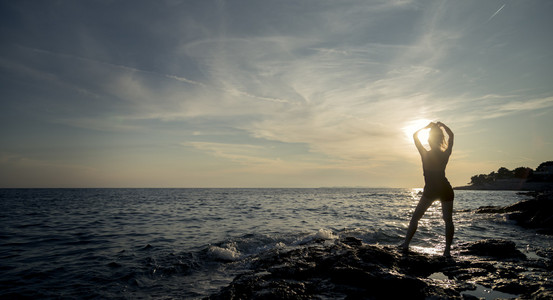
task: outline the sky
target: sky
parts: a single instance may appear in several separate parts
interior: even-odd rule
[[[521,1],[299,0],[261,1],[257,0],[75,1],[0,1],[0,187],[423,187],[421,160],[412,140],[412,132],[432,121],[443,121],[455,134],[455,143],[446,173],[453,186],[467,185],[471,176],[505,167],[512,169],[522,166],[535,169],[541,162],[553,160],[553,1]]]

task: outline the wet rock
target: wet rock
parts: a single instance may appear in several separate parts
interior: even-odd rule
[[[413,252],[403,253],[394,247],[364,244],[353,238],[346,238],[332,243],[312,243],[288,249],[274,249],[248,259],[245,263],[250,269],[243,274],[238,276],[226,287],[206,299],[395,299],[467,299],[472,297],[462,293],[468,290],[476,290],[476,284],[525,298],[546,298],[551,295],[550,278],[548,270],[534,266],[530,267],[527,260],[516,251],[516,245],[508,241],[498,240],[488,240],[464,244],[465,251],[469,256],[461,256],[451,259]],[[534,272],[532,276],[520,274],[529,273]]]
[[[484,206],[475,210],[476,213],[508,213],[507,217],[512,220],[516,221],[519,226],[536,229],[541,233],[551,235],[553,235],[553,191],[533,192],[534,199],[521,201],[515,204],[503,207],[489,206]]]
[[[398,298],[423,299],[430,295],[447,294],[454,298],[461,297],[459,293],[451,289],[445,289],[439,285],[429,286],[423,278],[415,276],[415,274],[427,273],[439,268],[444,263],[435,263],[431,257],[420,255],[413,255],[412,261],[391,247],[364,245],[351,239],[344,239],[327,248],[316,245],[285,252],[274,251],[270,254],[266,254],[254,259],[251,263],[256,272],[251,274],[246,274],[238,277],[218,294],[213,295],[208,299],[227,299],[231,298],[256,299],[308,299],[331,295],[338,298],[350,297],[357,298],[364,298],[369,297],[378,299],[391,298]],[[268,271],[264,273],[259,273],[259,267]]]
[[[471,295],[463,295],[463,299],[466,300],[479,300],[482,299]]]
[[[347,245],[354,246],[360,246],[362,245],[362,241],[360,239],[353,237],[346,237],[342,239],[341,242]]]
[[[483,256],[487,256],[497,258],[505,258],[526,259],[526,256],[520,251],[516,248],[516,244],[514,242],[505,240],[497,239],[490,239],[469,243],[463,244],[461,247],[465,249],[465,253],[474,255]]]
[[[549,299],[547,300],[553,299],[553,287],[549,286],[547,287],[543,287],[539,288],[536,292],[532,293],[530,298],[528,299],[544,300]]]
[[[546,249],[538,249],[536,252],[537,255],[544,258],[548,259],[549,262],[552,262],[553,260],[553,248],[550,248]]]
[[[482,206],[480,207],[473,212],[477,213],[504,213],[506,212],[504,207],[498,206]]]
[[[494,282],[493,289],[503,292],[513,294],[521,294],[535,291],[540,287],[530,283],[525,283],[517,279],[499,279]]]
[[[254,295],[260,299],[311,299],[311,296],[307,293],[308,289],[307,285],[301,282],[286,280],[280,281],[273,281],[269,282],[264,286],[262,290],[259,291]]]
[[[455,278],[462,280],[469,280],[478,277],[484,277],[489,275],[490,271],[483,268],[467,268],[463,269],[460,269],[455,272],[451,272],[448,274],[452,274]]]

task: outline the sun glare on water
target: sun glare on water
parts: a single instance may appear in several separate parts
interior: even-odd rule
[[[406,137],[409,141],[412,141],[413,134],[418,130],[428,125],[431,120],[425,119],[417,119],[419,120],[415,120],[407,122],[405,126],[402,129]],[[429,129],[425,129],[425,130],[420,131],[418,135],[419,139],[423,145],[427,145],[430,130]]]

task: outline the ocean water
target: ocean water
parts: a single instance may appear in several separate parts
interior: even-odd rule
[[[231,282],[232,277],[248,269],[247,258],[268,249],[294,247],[319,238],[331,240],[343,236],[354,236],[368,243],[401,244],[412,212],[418,200],[420,189],[377,189],[321,188],[317,189],[0,189],[0,298],[27,298],[37,299],[60,298],[139,299],[143,298],[190,299],[203,298]],[[468,210],[486,205],[508,205],[529,197],[509,191],[456,191],[454,218],[456,229],[453,251],[455,256],[455,243],[491,238],[502,238],[514,241],[524,253],[551,247],[553,243],[549,237],[516,226],[500,214],[474,214]],[[440,203],[436,202],[422,219],[412,245],[416,250],[440,255],[444,245]]]

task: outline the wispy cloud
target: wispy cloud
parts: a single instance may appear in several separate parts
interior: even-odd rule
[[[392,147],[403,134],[398,130],[404,122],[419,118],[434,118],[446,116],[469,123],[479,118],[497,118],[525,109],[547,105],[546,101],[504,103],[505,98],[492,99],[457,97],[442,98],[433,90],[444,72],[440,63],[448,58],[449,51],[462,36],[464,30],[452,32],[442,26],[443,7],[439,6],[425,14],[432,17],[421,23],[421,34],[408,44],[401,45],[369,42],[330,48],[322,36],[303,38],[297,36],[267,35],[238,38],[223,36],[194,41],[181,46],[182,53],[197,62],[205,79],[201,82],[180,76],[142,70],[134,68],[86,60],[87,64],[92,64],[109,69],[111,73],[102,88],[104,92],[122,101],[129,108],[117,120],[161,119],[168,120],[185,120],[192,117],[246,116],[226,124],[248,133],[253,137],[289,143],[306,143],[311,151],[345,161],[353,161],[402,157],[405,150]],[[458,118],[454,112],[459,107],[464,107],[465,115]],[[478,110],[467,110],[467,102],[477,103]],[[98,119],[105,128],[109,119]],[[86,126],[85,119],[80,118],[76,123]],[[122,129],[125,122],[112,124]]]
[[[496,12],[491,15],[487,21],[489,22],[491,20],[504,8],[506,4],[503,4]]]
[[[544,98],[523,100],[521,100],[507,103],[499,107],[501,111],[514,113],[512,112],[531,111],[536,111],[548,108],[553,107],[553,97],[548,97]]]
[[[185,142],[180,145],[187,147],[192,147],[199,150],[210,153],[217,157],[231,160],[231,161],[247,165],[263,165],[265,166],[274,164],[275,159],[269,159],[265,157],[264,152],[265,148],[259,145],[243,144],[220,143],[214,142]]]
[[[0,49],[0,72],[10,82],[4,86],[2,102],[28,114],[29,122],[18,120],[16,124],[22,128],[36,120],[75,128],[117,135],[121,139],[148,133],[172,145],[185,141],[186,150],[194,149],[238,167],[261,171],[264,165],[283,170],[301,169],[370,170],[375,173],[404,162],[418,166],[418,158],[402,128],[420,119],[444,121],[457,129],[475,131],[474,126],[483,120],[498,120],[524,112],[548,113],[553,106],[550,85],[546,84],[551,64],[548,38],[535,39],[527,31],[542,33],[550,19],[539,17],[541,26],[523,23],[506,5],[482,4],[469,1],[432,2],[416,1],[352,1],[281,2],[172,2],[170,7],[159,6],[154,10],[149,2],[138,1],[131,11],[110,10],[110,3],[91,4],[91,14],[77,21],[70,12],[83,4],[42,5],[43,10],[63,10],[62,26],[46,26],[37,32],[29,30],[48,15],[22,14],[22,25]],[[278,151],[265,147],[270,142],[283,144],[297,152],[295,156],[278,156]],[[469,159],[466,148],[460,158]],[[510,17],[516,25],[506,24]]]

